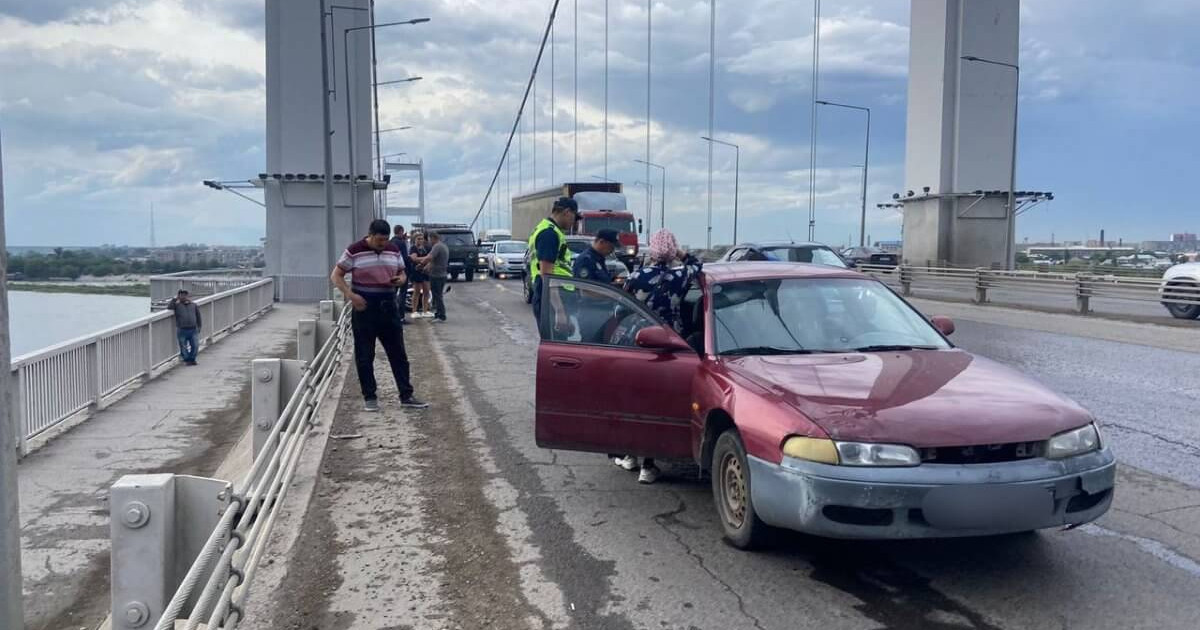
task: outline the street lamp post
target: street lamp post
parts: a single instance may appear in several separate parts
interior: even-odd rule
[[[1012,146],[1010,160],[1010,178],[1008,195],[1007,230],[1005,254],[1006,258],[1005,263],[1008,269],[1013,269],[1015,265],[1014,254],[1015,228],[1015,179],[1017,159],[1017,152],[1019,101],[1020,69],[1018,65],[1009,63],[991,60],[969,55],[960,56],[960,60],[982,63],[1009,68],[1014,71],[1015,82],[1014,91]]]
[[[329,76],[328,39],[326,18],[327,12],[326,0],[320,0],[320,26],[322,83],[323,95],[323,165],[324,173],[323,186],[326,221],[326,251],[328,268],[332,270],[336,262],[336,251],[334,225],[333,166],[332,149],[332,129],[330,99],[331,88]],[[328,296],[332,299],[334,295],[334,289],[331,283],[328,289]]]
[[[634,159],[635,162],[644,164],[648,167],[654,167],[661,170],[660,203],[660,228],[665,228],[665,191],[666,167],[662,165],[646,161]]]
[[[648,208],[652,207],[653,197],[653,185],[647,181],[638,181],[634,182],[634,186],[644,186],[647,190],[647,206]],[[652,229],[652,217],[647,214],[646,224],[648,229]]]
[[[21,549],[19,513],[19,494],[17,480],[17,431],[24,435],[24,428],[19,426],[14,430],[15,421],[12,394],[15,389],[10,387],[10,342],[7,291],[6,285],[0,283],[0,626],[15,629],[23,628]],[[0,253],[5,250],[3,186],[3,166],[0,162]],[[6,260],[0,257],[0,279],[6,271]]]
[[[871,121],[871,110],[867,107],[843,104],[824,100],[818,100],[817,103],[824,106],[830,106],[861,111],[866,112],[866,127],[862,185],[861,209],[860,224],[860,247],[865,246],[865,234],[866,206],[869,164],[870,133]]]
[[[738,209],[739,189],[740,167],[740,148],[737,144],[712,138],[707,136],[702,136],[702,139],[710,143],[710,148],[713,143],[724,145],[735,149],[735,190],[733,214],[733,219],[734,225],[732,246],[738,243],[737,237],[738,227]]]
[[[430,21],[429,17],[408,20],[391,22],[343,29],[343,53],[346,115],[347,125],[346,129],[349,173],[349,187],[352,227],[351,232],[352,237],[358,226],[358,210],[357,189],[358,177],[356,170],[354,151],[354,129],[350,77],[349,48],[348,50],[349,34],[364,31],[374,31],[381,28],[402,25],[414,25]],[[407,79],[377,83],[373,83],[373,87],[420,80],[420,76]]]

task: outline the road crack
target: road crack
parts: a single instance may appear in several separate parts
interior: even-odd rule
[[[766,630],[757,617],[748,611],[744,600],[740,593],[708,567],[701,555],[696,553],[680,534],[670,527],[671,523],[690,529],[697,529],[680,521],[678,517],[688,510],[683,498],[676,492],[672,490],[666,491],[678,500],[678,506],[674,509],[654,515],[654,522],[672,537],[684,550],[687,555],[694,559],[699,568],[734,597],[737,602],[740,613],[752,622],[757,630]]]

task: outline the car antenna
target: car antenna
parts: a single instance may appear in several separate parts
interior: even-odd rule
[[[785,233],[787,234],[788,238],[790,244],[795,244],[794,238],[792,237],[790,233],[790,229],[785,228]]]

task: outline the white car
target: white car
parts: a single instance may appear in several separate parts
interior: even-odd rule
[[[1174,317],[1181,319],[1200,319],[1200,261],[1175,265],[1167,270],[1164,274],[1160,291],[1164,297],[1169,297],[1179,300],[1188,300],[1194,303],[1166,302],[1162,303]]]

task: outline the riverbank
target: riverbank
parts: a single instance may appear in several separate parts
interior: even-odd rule
[[[92,295],[108,295],[150,298],[150,284],[91,284],[69,283],[42,283],[9,281],[8,286],[9,291],[24,291],[44,293],[66,293]]]

